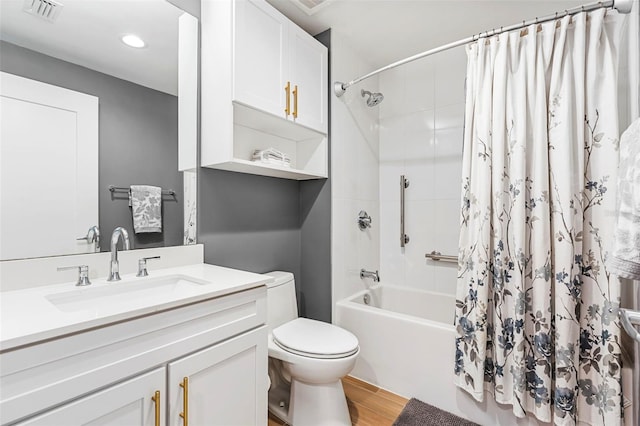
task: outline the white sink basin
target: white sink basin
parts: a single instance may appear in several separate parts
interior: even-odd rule
[[[133,278],[111,283],[107,283],[78,288],[70,291],[46,295],[45,298],[58,309],[63,312],[91,311],[97,314],[124,310],[129,308],[162,303],[164,301],[168,301],[189,296],[195,290],[199,291],[202,287],[211,283],[207,281],[197,279],[183,275],[170,275],[159,277]]]

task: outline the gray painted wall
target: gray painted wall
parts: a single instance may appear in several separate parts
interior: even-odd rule
[[[331,252],[330,237],[331,197],[329,180],[317,180],[302,182],[204,168],[200,168],[198,179],[198,242],[204,244],[205,262],[260,273],[276,270],[292,271],[295,277],[300,314],[306,317],[331,322]],[[321,42],[328,45],[329,31],[318,37]]]
[[[202,168],[199,177],[199,207],[198,242],[204,244],[205,262],[260,273],[278,270],[293,272],[296,279],[300,281],[300,246],[299,183],[296,181]]]
[[[305,317],[331,322],[332,305],[331,282],[331,183],[330,179],[322,180],[304,181],[300,183],[300,213],[301,235],[301,275],[300,286],[301,310]],[[327,30],[315,37],[330,49],[331,31]],[[331,176],[331,112],[330,101],[328,114],[329,120],[329,148],[328,152],[329,160],[329,176]],[[331,66],[329,62],[329,85],[329,100],[332,95],[331,90]]]
[[[182,177],[177,165],[177,97],[154,90],[4,42],[0,42],[0,70],[28,78],[96,96],[99,100],[99,224],[102,233],[102,250],[109,250],[109,235],[116,226],[124,226],[129,231],[134,248],[181,245],[183,241],[183,220]],[[179,194],[175,199],[163,197],[163,233],[134,235],[132,227],[132,218],[125,193],[113,198],[107,189],[107,185],[128,186],[132,184],[147,184],[173,189]]]

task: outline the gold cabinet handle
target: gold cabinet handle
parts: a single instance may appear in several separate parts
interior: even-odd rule
[[[188,377],[184,377],[182,383],[180,383],[180,387],[184,388],[183,389],[183,412],[180,413],[180,416],[183,420],[183,424],[184,426],[188,426]]]
[[[298,114],[298,86],[296,85],[295,84],[293,92],[294,100],[294,109],[293,114],[292,114],[294,118],[297,118]]]
[[[155,405],[155,426],[160,426],[160,391],[155,391],[155,395],[151,398]]]
[[[286,99],[286,106],[285,110],[286,116],[289,116],[290,114],[290,94],[291,86],[289,81],[288,80],[286,87],[285,85]]]

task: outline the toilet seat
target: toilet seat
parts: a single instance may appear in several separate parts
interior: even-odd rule
[[[282,325],[274,329],[272,333],[274,343],[285,351],[298,355],[307,357],[327,359],[343,358],[352,355],[358,351],[358,340],[352,333],[337,326],[319,321],[302,318],[297,318]]]

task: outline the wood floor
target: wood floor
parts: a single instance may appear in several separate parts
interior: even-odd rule
[[[348,376],[342,380],[349,408],[352,424],[355,426],[390,426],[397,417],[408,401],[404,398],[370,384]],[[281,426],[285,424],[270,414],[269,417],[268,426]]]

